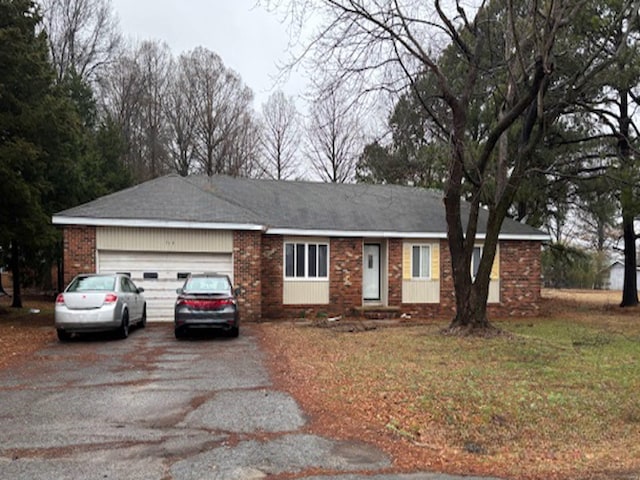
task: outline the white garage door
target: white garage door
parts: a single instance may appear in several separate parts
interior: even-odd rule
[[[173,321],[173,309],[176,296],[176,289],[182,286],[186,275],[190,273],[213,272],[223,273],[229,275],[233,281],[232,255],[228,253],[194,253],[98,251],[98,272],[111,273],[128,273],[137,286],[145,288],[144,294],[147,304],[147,315],[149,321]]]

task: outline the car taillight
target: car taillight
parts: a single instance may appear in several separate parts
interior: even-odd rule
[[[104,303],[115,303],[117,300],[118,296],[112,293],[110,293],[105,296]]]
[[[56,304],[64,304],[64,295],[61,293],[57,295],[56,300]]]
[[[185,306],[190,308],[199,309],[206,309],[226,307],[226,306],[235,305],[235,300],[228,298],[211,300],[209,299],[191,299],[179,297],[178,298],[175,305],[180,306]]]

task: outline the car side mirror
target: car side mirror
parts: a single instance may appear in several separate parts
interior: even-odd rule
[[[183,293],[183,288],[177,288],[176,291],[177,294],[179,295]]]
[[[145,291],[143,287],[138,287],[137,289],[137,293],[143,293]]]
[[[236,297],[237,296],[241,295],[242,291],[243,290],[239,287],[237,287],[233,289],[233,292]]]

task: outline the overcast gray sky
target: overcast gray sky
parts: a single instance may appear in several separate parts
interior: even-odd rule
[[[257,110],[273,90],[278,71],[277,63],[287,60],[287,48],[289,39],[286,26],[278,15],[255,5],[256,0],[112,0],[112,6],[119,18],[120,26],[124,36],[135,41],[150,40],[160,40],[167,43],[175,56],[199,46],[205,47],[217,53],[227,66],[238,72],[246,85],[252,89],[256,97]],[[278,87],[290,95],[304,94],[304,80],[301,74],[293,74],[287,83]]]

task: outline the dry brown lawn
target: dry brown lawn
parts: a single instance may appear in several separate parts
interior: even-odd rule
[[[277,384],[291,393],[311,416],[311,431],[341,438],[364,440],[378,445],[393,457],[395,471],[438,471],[446,473],[524,479],[640,479],[640,309],[619,309],[619,292],[544,291],[544,314],[538,318],[497,320],[493,322],[508,334],[488,339],[446,337],[440,333],[446,322],[370,330],[358,328],[324,328],[292,323],[262,324],[258,326]]]
[[[591,305],[607,307],[608,306],[618,306],[622,297],[622,291],[606,290],[587,290],[565,289],[542,289],[542,295],[544,299],[553,299],[575,303],[587,303]]]

